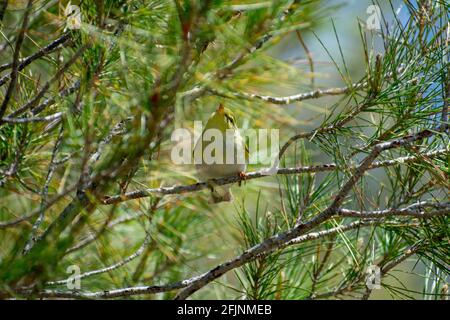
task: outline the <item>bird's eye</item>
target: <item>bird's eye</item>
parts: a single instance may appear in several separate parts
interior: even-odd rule
[[[227,114],[225,114],[226,119],[233,125],[235,125],[235,121],[234,121],[233,117]]]

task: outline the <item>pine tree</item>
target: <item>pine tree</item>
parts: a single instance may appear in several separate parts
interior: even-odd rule
[[[85,0],[81,1],[9,0],[0,3],[0,298],[69,298],[224,299],[366,299],[377,297],[379,284],[386,299],[444,299],[448,298],[450,235],[448,106],[450,101],[450,6],[447,1],[402,1],[367,3],[369,18],[346,22],[359,30],[360,42],[351,44],[360,63],[354,64],[344,48],[347,35],[330,16],[344,7],[319,0],[242,1],[222,0]],[[277,160],[274,174],[267,175],[264,164],[249,164],[246,174],[216,178],[214,185],[233,184],[234,202],[213,204],[209,203],[211,181],[197,181],[194,166],[174,164],[171,157],[174,129],[183,128],[193,134],[194,121],[205,121],[220,103],[234,112],[239,128],[278,129],[280,145],[273,156]],[[423,290],[419,292],[402,273],[412,273],[422,278]],[[317,49],[326,54],[326,61],[317,60]],[[292,60],[283,57],[288,50],[297,52]],[[336,43],[338,50],[330,50],[330,42]]]

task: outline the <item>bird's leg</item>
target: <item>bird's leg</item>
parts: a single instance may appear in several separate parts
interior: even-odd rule
[[[126,175],[122,180],[118,182],[120,191],[121,195],[122,194],[126,193],[126,191],[135,174],[137,170],[136,168],[131,168]]]
[[[243,172],[239,172],[238,175],[242,180],[239,181],[238,184],[240,186],[242,185],[242,181],[246,182],[245,181],[247,177],[247,174],[246,173],[242,171]]]
[[[128,186],[129,182],[125,180],[123,180],[119,182],[118,183],[120,191],[120,194],[124,194],[125,193]]]

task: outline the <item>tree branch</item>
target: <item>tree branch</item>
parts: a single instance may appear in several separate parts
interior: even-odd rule
[[[72,292],[62,291],[46,290],[36,293],[41,298],[59,297],[62,298],[87,299],[92,298],[106,298],[104,299],[146,294],[151,294],[176,290],[186,287],[199,277],[193,277],[181,281],[170,284],[158,286],[147,286],[133,287],[113,290],[109,291],[107,290],[100,292]],[[376,222],[361,221],[359,222],[355,222],[349,225],[338,227],[323,231],[309,234],[297,239],[292,245],[298,244],[302,242],[309,241],[341,232],[344,232],[349,230],[356,229],[362,226],[369,226],[374,224]],[[18,290],[18,293],[29,295],[34,294],[30,291],[24,290]],[[68,280],[62,280],[61,284],[67,283]],[[53,283],[47,283],[48,285],[59,284],[55,282]]]
[[[311,92],[301,93],[289,96],[281,97],[276,97],[250,93],[240,92],[223,92],[219,90],[209,87],[206,88],[206,90],[216,95],[233,98],[238,98],[247,100],[251,101],[257,99],[255,100],[260,100],[274,104],[281,105],[287,105],[296,102],[312,99],[317,99],[326,96],[331,96],[347,94],[354,91],[364,88],[368,84],[364,83],[356,83],[348,87],[335,88],[321,89],[317,89]]]
[[[108,299],[120,297],[126,297],[145,294],[153,294],[171,291],[183,288],[189,285],[188,279],[171,284],[165,285],[143,286],[131,287],[112,290],[105,290],[97,292],[71,292],[56,290],[45,290],[35,293],[39,298],[58,298],[81,299]],[[30,290],[17,290],[18,294],[29,296],[35,294]]]
[[[103,204],[113,204],[140,198],[148,197],[154,194],[157,195],[164,195],[179,194],[198,191],[209,188],[209,182],[200,182],[196,184],[167,187],[153,188],[128,192],[124,194],[112,196],[108,196],[103,199]],[[335,164],[324,164],[324,165],[284,168],[278,169],[276,175],[286,175],[306,173],[328,172],[343,169]],[[259,171],[247,173],[245,177],[239,176],[239,175],[214,179],[211,180],[214,184],[218,186],[260,178],[267,177],[267,170],[263,170]],[[396,159],[375,162],[369,165],[367,169],[372,169],[406,163],[413,162],[421,157],[420,155],[414,156],[400,157]],[[434,157],[448,153],[448,149],[441,149],[436,151],[430,152],[423,154],[429,157]],[[348,167],[349,170],[353,170],[357,167]]]
[[[36,117],[16,118],[12,118],[6,117],[0,120],[4,123],[16,124],[20,124],[36,122],[50,122],[60,118],[65,114],[62,112],[58,112],[51,115],[46,116],[42,117]]]
[[[296,30],[296,35],[300,43],[304,50],[307,57],[310,68],[311,74],[311,87],[314,88],[314,82],[315,77],[314,70],[314,62],[312,54],[305,42],[300,31],[298,30]]]
[[[17,293],[25,295],[31,295],[35,294],[41,298],[60,298],[83,299],[93,299],[97,298],[106,299],[146,294],[152,294],[171,291],[188,287],[190,285],[200,278],[198,276],[187,279],[166,285],[146,286],[131,287],[112,290],[106,290],[99,292],[71,292],[55,290],[45,290],[35,293],[29,290],[17,290]],[[281,248],[300,244],[309,241],[311,241],[330,236],[335,235],[340,233],[365,227],[377,225],[380,222],[374,221],[361,220],[359,221],[325,230],[317,232],[312,232],[294,239],[280,247]],[[62,280],[61,284],[67,283],[67,280]],[[47,283],[52,285],[58,283]],[[88,276],[93,274],[86,273]]]
[[[377,219],[381,218],[403,216],[419,218],[428,218],[432,217],[448,215],[450,212],[450,202],[442,203],[438,203],[420,202],[411,205],[405,208],[398,209],[394,208],[382,210],[370,211],[360,211],[345,209],[338,209],[337,215],[342,217],[363,218],[373,218]],[[432,211],[425,211],[425,208],[434,208],[438,210]]]

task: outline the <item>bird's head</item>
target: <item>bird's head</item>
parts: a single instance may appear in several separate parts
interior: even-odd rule
[[[211,118],[215,120],[212,120],[223,124],[225,127],[230,128],[236,128],[237,126],[233,113],[221,103],[218,107],[216,111],[213,113]]]

